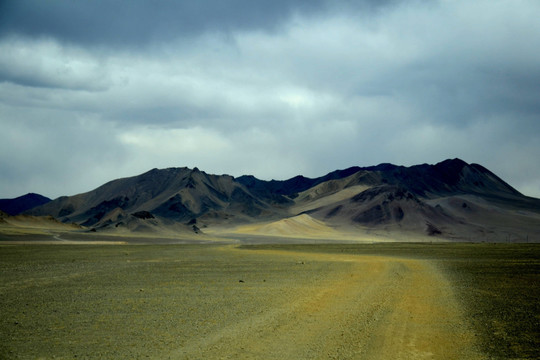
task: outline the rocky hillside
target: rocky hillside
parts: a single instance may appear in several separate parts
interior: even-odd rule
[[[59,198],[29,211],[30,215],[51,215],[63,222],[73,222],[98,231],[117,229],[129,230],[162,226],[178,226],[197,232],[210,228],[230,228],[244,224],[278,224],[283,229],[281,220],[301,215],[303,226],[314,224],[350,234],[374,230],[415,233],[452,239],[470,239],[491,241],[506,240],[524,241],[533,239],[540,231],[540,200],[524,196],[487,169],[477,164],[468,164],[458,158],[433,165],[426,164],[408,167],[385,164],[364,168],[356,167],[335,171],[319,178],[296,177],[282,181],[264,181],[251,176],[234,177],[226,175],[211,175],[197,169],[180,168],[154,169],[141,175],[112,181],[94,190],[74,196]],[[263,226],[256,229],[269,229],[277,226]]]
[[[223,175],[210,175],[197,169],[179,168],[170,168],[161,170],[155,169],[138,176],[114,180],[90,192],[68,197],[61,197],[28,212],[33,215],[51,215],[65,222],[74,222],[88,227],[102,228],[114,225],[116,228],[136,219],[142,220],[161,219],[193,225],[202,220],[206,223],[246,222],[259,217],[274,217],[284,212],[270,200],[256,198],[231,176]]]

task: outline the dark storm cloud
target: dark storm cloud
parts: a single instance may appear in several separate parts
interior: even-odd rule
[[[186,37],[208,32],[250,31],[254,29],[275,30],[296,13],[311,14],[321,13],[335,7],[340,8],[346,7],[358,10],[371,10],[386,5],[389,1],[284,0],[268,1],[232,0],[226,1],[216,0],[182,1],[165,0],[156,2],[144,0],[104,0],[88,1],[54,0],[49,1],[33,0],[7,0],[0,5],[0,33],[10,35],[15,34],[31,37],[47,36],[71,43],[97,45],[112,45],[128,47],[145,45],[155,42],[161,43],[181,37]]]
[[[540,169],[535,165],[540,154],[540,51],[540,3],[533,1],[329,1],[164,1],[0,1],[0,124],[4,130],[0,134],[0,197],[21,195],[25,189],[54,196],[84,191],[117,177],[134,175],[155,167],[196,166],[208,172],[282,179],[297,175],[318,176],[338,168],[387,162],[409,165],[458,157],[485,165],[520,190],[540,197]]]

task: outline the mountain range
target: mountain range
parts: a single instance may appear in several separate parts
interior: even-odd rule
[[[540,199],[524,196],[489,170],[477,164],[469,164],[459,159],[451,159],[432,165],[425,164],[408,167],[386,164],[337,170],[316,179],[299,176],[283,181],[273,180],[267,181],[248,176],[211,175],[197,169],[181,168],[154,169],[140,175],[111,181],[91,191],[73,196],[64,196],[25,211],[26,215],[51,216],[65,223],[76,223],[91,231],[110,234],[139,232],[152,233],[167,231],[171,233],[221,234],[225,233],[248,236],[331,237],[353,239],[368,235],[404,239],[438,238],[448,240],[493,241],[540,241]]]

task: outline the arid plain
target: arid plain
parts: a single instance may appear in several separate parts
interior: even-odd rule
[[[206,244],[118,245],[106,237],[90,245],[80,238],[70,244],[50,245],[28,242],[24,245],[9,245],[5,237],[0,247],[1,299],[0,357],[10,359],[60,358],[251,359],[509,359],[538,358],[540,346],[539,306],[540,246],[533,244],[414,244],[396,243],[374,244],[294,244],[246,245],[216,242]]]

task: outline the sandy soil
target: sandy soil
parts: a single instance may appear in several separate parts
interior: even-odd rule
[[[417,256],[417,247],[405,253],[398,248],[387,254],[380,248],[372,255],[354,253],[355,246],[313,247],[317,253],[303,247],[277,248],[271,246],[238,248],[233,245],[206,245],[173,246],[93,245],[48,245],[0,246],[0,339],[0,358],[37,359],[65,359],[130,358],[177,359],[487,359],[476,342],[480,337],[470,325],[455,291],[455,282],[451,283],[439,262]],[[490,319],[488,314],[480,319],[484,323]],[[371,247],[363,246],[364,251],[370,251]]]
[[[240,226],[234,229],[234,234],[246,234],[266,236],[273,236],[283,238],[284,236],[293,238],[297,237],[306,238],[315,238],[338,239],[346,238],[346,235],[339,232],[328,226],[322,222],[317,220],[306,214],[296,216],[268,223],[259,223]]]
[[[240,359],[266,358],[297,359],[479,359],[484,358],[476,349],[474,341],[475,335],[468,325],[445,276],[429,261],[387,257],[297,253],[258,250],[261,255],[278,255],[303,259],[297,264],[304,265],[314,262],[347,264],[337,272],[330,271],[331,276],[324,276],[314,283],[302,284],[286,292],[287,302],[274,306],[261,308],[259,312],[227,326],[192,340],[188,345],[174,350],[169,354],[171,358]],[[238,251],[229,247],[227,251]]]

